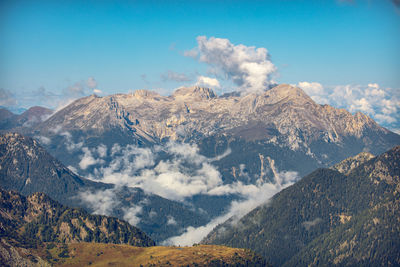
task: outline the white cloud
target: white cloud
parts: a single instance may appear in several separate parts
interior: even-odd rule
[[[185,202],[190,197],[201,194],[220,196],[233,194],[241,197],[241,201],[233,201],[230,205],[229,212],[214,219],[207,224],[198,228],[189,227],[183,231],[182,235],[170,238],[165,244],[173,244],[188,245],[199,241],[218,224],[232,217],[238,219],[260,204],[265,203],[270,197],[295,181],[298,177],[297,172],[279,171],[275,169],[273,160],[267,157],[274,177],[261,177],[256,184],[248,184],[238,181],[228,184],[224,184],[220,173],[216,167],[212,165],[213,161],[219,160],[231,153],[230,148],[224,153],[213,158],[208,158],[200,154],[198,146],[194,144],[170,142],[162,146],[157,146],[150,148],[142,148],[131,145],[124,147],[114,143],[109,154],[114,158],[111,162],[106,164],[100,156],[107,155],[107,151],[99,153],[98,149],[94,150],[83,147],[84,155],[80,164],[82,169],[97,164],[92,175],[87,177],[94,180],[113,184],[117,186],[141,187],[145,192],[159,195],[168,199]],[[139,202],[137,206],[123,209],[125,219],[132,224],[137,224],[140,219],[141,206]],[[99,194],[90,193],[84,200],[99,211],[107,212],[110,207],[101,202],[96,205],[94,200]],[[111,191],[106,191],[106,197],[115,205],[119,204],[111,196]],[[167,224],[171,225],[176,224],[176,219],[169,215]],[[242,163],[239,170],[246,178],[245,167]],[[155,217],[156,213],[148,215]]]
[[[400,106],[400,90],[389,88],[382,88],[376,83],[371,83],[366,86],[358,85],[349,85],[329,86],[325,87],[316,82],[301,82],[296,84],[301,88],[316,102],[320,104],[328,104],[338,108],[343,108],[348,110],[353,113],[360,112],[367,114],[377,121],[377,122],[390,129],[395,129],[400,127],[400,116],[398,111]]]
[[[93,165],[98,164],[104,163],[104,160],[103,160],[99,158],[94,158],[90,149],[86,147],[83,147],[82,150],[84,153],[85,154],[81,157],[81,161],[79,163],[79,167],[83,170],[87,169],[88,167]]]
[[[124,208],[123,209],[124,214],[123,219],[129,222],[130,224],[135,226],[139,224],[140,220],[141,219],[137,216],[141,213],[142,213],[142,207],[140,206],[136,206],[132,207]]]
[[[199,242],[212,230],[218,225],[226,221],[231,218],[233,223],[237,223],[239,219],[258,206],[263,204],[267,204],[268,200],[275,194],[291,184],[298,179],[298,174],[294,172],[279,173],[278,171],[277,176],[283,176],[281,177],[275,177],[274,182],[266,182],[259,186],[252,185],[244,186],[242,190],[232,186],[229,188],[241,193],[245,200],[239,201],[233,201],[231,204],[228,212],[212,220],[208,224],[196,228],[191,226],[187,227],[181,235],[172,237],[166,240],[161,244],[166,245],[176,245],[189,246]]]
[[[380,88],[378,87],[380,86],[376,83],[370,83],[369,82],[368,87],[376,89]]]
[[[115,193],[113,189],[108,189],[106,190],[100,190],[95,192],[87,191],[79,193],[78,196],[81,199],[92,209],[94,214],[105,215],[111,215],[114,208],[118,203],[118,201],[115,197]]]
[[[96,94],[102,94],[103,92],[101,90],[97,89],[93,89],[93,93]]]
[[[51,143],[51,139],[45,136],[41,136],[41,135],[39,136],[35,136],[36,139],[39,140],[40,143],[45,145],[49,145]]]
[[[72,138],[72,135],[67,131],[65,131],[59,134],[65,138],[65,142],[64,144],[67,150],[70,152],[78,150],[82,148],[84,143],[82,141],[77,143],[74,142]],[[55,133],[57,133],[61,131],[61,127],[54,127],[56,128],[50,130],[54,132]]]
[[[228,39],[226,39],[211,37],[208,40],[206,36],[199,36],[197,39],[198,47],[184,53],[184,55],[195,58],[210,65],[213,69],[238,86],[237,88],[240,92],[245,94],[250,93],[260,93],[266,90],[273,82],[270,76],[275,72],[276,68],[269,59],[268,51],[264,48],[257,48],[253,46],[249,47],[241,44],[237,45],[232,44]]]
[[[220,84],[218,80],[217,79],[204,76],[198,76],[196,84],[198,86],[207,87],[216,88],[220,88]]]
[[[299,87],[304,90],[306,94],[310,96],[314,101],[320,104],[328,104],[328,100],[326,98],[325,100],[326,94],[326,93],[323,87],[320,83],[314,82],[308,83],[310,82],[300,82],[296,85]]]
[[[116,206],[121,206],[121,203],[117,196],[117,193],[120,187],[114,187],[114,188],[103,190],[93,191],[95,192],[89,190],[84,192],[80,192],[77,197],[83,201],[92,211],[93,214],[112,216],[114,210]],[[145,204],[146,198],[135,205],[131,206],[121,207],[123,214],[123,219],[135,226],[139,224],[140,220],[139,216],[142,212],[142,207],[141,205]]]
[[[349,107],[350,112],[355,112],[360,111],[367,114],[374,114],[375,112],[372,107],[370,102],[365,98],[364,97],[359,99],[354,99],[352,104]]]
[[[167,218],[167,220],[168,218],[167,225],[176,225],[177,223],[174,217],[172,216],[168,216]]]
[[[104,144],[100,144],[97,148],[97,154],[102,158],[106,157],[107,155],[107,148]]]

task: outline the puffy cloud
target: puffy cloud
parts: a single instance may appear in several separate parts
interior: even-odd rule
[[[1,88],[0,89],[0,106],[8,107],[13,106],[14,106],[18,103],[17,102],[14,95],[11,91]]]
[[[97,89],[93,89],[93,93],[96,94],[102,94],[103,92],[101,90]]]
[[[376,83],[370,83],[369,82],[368,87],[375,89],[378,89],[379,87],[380,86]]]
[[[183,73],[179,73],[169,70],[167,72],[161,75],[162,82],[163,81],[170,81],[183,82],[190,81],[193,79],[187,76],[187,75]]]
[[[72,136],[68,131],[65,131],[59,134],[65,138],[65,143],[64,143],[67,150],[70,152],[78,150],[82,148],[84,143],[82,141],[77,143],[74,142]],[[56,134],[61,131],[61,125],[60,127],[57,126],[53,129],[50,130]]]
[[[171,142],[165,145],[151,148],[141,148],[131,145],[125,147],[115,144],[111,149],[113,161],[94,170],[95,175],[89,177],[103,182],[110,183],[120,186],[140,187],[149,193],[153,193],[169,199],[186,202],[185,198],[200,194],[217,195],[235,195],[240,196],[241,201],[233,201],[230,205],[228,212],[214,219],[207,224],[197,228],[189,227],[179,236],[173,237],[165,241],[165,244],[188,245],[198,242],[203,238],[217,225],[232,217],[236,221],[251,210],[264,203],[272,196],[298,179],[298,173],[285,171],[280,172],[272,165],[274,176],[269,179],[260,178],[257,184],[245,184],[239,181],[229,184],[224,184],[220,172],[212,165],[213,161],[222,159],[222,157],[229,155],[230,150],[214,158],[208,158],[199,154],[199,148],[193,144]],[[137,224],[141,210],[140,205],[124,209],[124,218],[133,224]],[[167,223],[171,225],[176,224],[176,219],[170,216]],[[101,202],[97,210],[107,210]],[[92,164],[98,159],[91,159],[87,161]],[[162,160],[156,160],[162,152]],[[246,169],[243,164],[240,169]],[[85,153],[89,152],[85,149]]]
[[[270,60],[268,52],[265,48],[257,48],[253,46],[249,47],[241,44],[237,45],[232,44],[228,39],[210,37],[208,40],[206,36],[199,36],[197,39],[198,47],[184,53],[185,56],[192,57],[210,65],[217,72],[221,74],[226,78],[232,80],[232,82],[238,86],[237,88],[242,94],[253,93],[260,93],[266,90],[273,82],[270,76],[275,72],[276,68]]]
[[[136,206],[132,207],[124,208],[122,209],[124,213],[123,219],[129,222],[130,224],[135,226],[135,225],[139,224],[140,220],[141,219],[137,216],[142,212],[142,207],[140,206]]]
[[[104,144],[100,144],[97,148],[97,152],[100,157],[103,158],[107,156],[107,148]]]
[[[316,102],[320,104],[329,104],[337,108],[343,108],[348,110],[353,113],[360,112],[367,114],[377,121],[377,122],[390,129],[395,129],[399,127],[400,121],[400,116],[398,111],[400,106],[400,94],[398,89],[386,88],[382,88],[378,83],[370,83],[366,86],[358,85],[344,85],[323,87],[320,83],[312,82],[301,82],[296,84],[301,88]]]
[[[81,161],[79,163],[79,167],[83,170],[87,169],[88,167],[93,165],[98,164],[104,163],[104,160],[103,160],[99,158],[94,158],[90,149],[86,147],[83,147],[82,150],[84,153],[85,154],[81,157]]]
[[[95,89],[97,86],[98,85],[97,82],[94,77],[89,77],[87,81],[86,82],[87,87],[91,89]]]
[[[197,80],[196,85],[205,87],[220,88],[220,84],[218,80],[217,79],[204,76],[198,76]]]
[[[78,197],[86,203],[90,208],[93,212],[94,214],[105,215],[111,215],[112,213],[113,208],[118,204],[118,200],[116,199],[114,189],[109,189],[105,190],[100,190],[95,192],[87,191],[78,193]]]
[[[320,83],[314,82],[300,82],[296,85],[305,91],[314,101],[320,104],[327,104],[329,103],[327,99],[324,97],[326,97],[326,93],[324,88]]]
[[[109,216],[113,214],[113,211],[117,206],[121,207],[123,214],[123,219],[135,226],[141,221],[139,216],[142,212],[142,207],[143,201],[139,202],[134,206],[127,206],[123,207],[120,201],[117,196],[119,188],[115,187],[110,189],[93,191],[87,190],[89,191],[80,192],[77,197],[83,201],[92,211],[92,213],[100,215],[107,215]]]
[[[161,147],[157,146],[152,148],[141,148],[136,146],[130,145],[122,147],[115,143],[113,147],[112,146],[110,156],[114,159],[106,165],[102,158],[108,152],[100,153],[99,149],[103,146],[91,150],[86,147],[82,147],[83,154],[79,163],[80,169],[86,169],[90,166],[96,165],[93,172],[89,178],[107,183],[110,183],[122,186],[139,187],[148,192],[156,194],[169,199],[182,201],[187,197],[199,194],[216,194],[211,191],[223,183],[221,175],[217,169],[211,164],[213,160],[218,160],[230,153],[230,150],[215,158],[208,158],[199,154],[199,148],[195,145],[171,142]],[[159,156],[159,152],[169,155],[168,159],[156,160]]]
[[[95,165],[93,172],[88,178],[98,181],[114,184],[117,188],[121,186],[138,187],[142,188],[145,192],[159,195],[168,199],[185,202],[190,197],[201,194],[213,196],[234,195],[239,196],[240,200],[232,201],[229,207],[228,212],[214,219],[207,224],[197,228],[191,227],[184,229],[182,234],[166,240],[165,244],[189,245],[198,242],[203,238],[217,225],[232,217],[235,221],[259,205],[266,202],[270,197],[298,179],[298,173],[287,171],[278,171],[274,166],[272,158],[268,161],[274,176],[267,179],[261,176],[256,184],[246,184],[242,181],[238,181],[228,184],[224,184],[220,173],[216,167],[212,165],[213,161],[219,160],[231,153],[229,149],[224,153],[213,158],[208,158],[200,154],[198,146],[194,144],[170,142],[162,146],[157,146],[150,148],[142,148],[132,145],[123,147],[115,143],[109,151],[103,145],[96,148],[89,149],[85,147],[82,148],[83,155],[80,164],[82,169]],[[111,208],[103,201],[96,203],[99,192],[89,192],[82,200],[99,213],[107,214]],[[124,218],[135,225],[139,222],[142,209],[139,202],[136,206],[123,208]],[[113,191],[106,190],[105,199],[115,206],[120,204],[113,195]],[[114,159],[108,164],[101,158],[109,154]],[[172,225],[176,224],[176,219],[169,215],[167,224]],[[242,163],[239,170],[244,174],[245,167]]]

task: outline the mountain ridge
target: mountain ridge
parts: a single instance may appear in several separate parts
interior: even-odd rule
[[[201,154],[211,158],[231,148],[232,152],[225,160],[233,163],[223,171],[223,179],[230,180],[235,179],[228,169],[239,169],[241,163],[247,165],[250,177],[260,175],[262,163],[257,164],[253,162],[260,162],[256,155],[271,156],[280,170],[295,171],[304,176],[319,167],[329,167],[344,159],[364,151],[379,154],[400,143],[400,136],[380,126],[369,117],[361,113],[352,114],[346,110],[317,104],[300,88],[282,83],[261,94],[218,96],[211,89],[198,87],[179,88],[171,96],[162,96],[153,91],[137,90],[129,94],[117,94],[100,97],[93,95],[79,99],[56,113],[49,119],[32,129],[32,136],[42,136],[51,140],[51,144],[44,144],[50,153],[67,165],[79,169],[79,150],[71,151],[65,147],[65,135],[70,135],[73,142],[78,143],[84,142],[86,147],[93,148],[104,144],[110,151],[115,143],[123,146],[131,144],[141,147],[154,147],[171,141],[198,144]],[[235,155],[243,154],[243,146],[250,149],[249,154],[240,158]],[[295,158],[304,158],[304,163],[299,164]],[[89,170],[81,170],[83,175],[90,175]],[[219,160],[215,164],[220,168],[226,168],[220,164]],[[238,160],[243,161],[236,165],[231,165]]]
[[[400,177],[400,145],[355,167],[345,175],[333,169],[319,169],[304,177],[300,181],[276,194],[266,205],[262,205],[252,211],[245,216],[236,224],[228,221],[216,227],[202,242],[206,244],[220,244],[251,249],[259,253],[274,265],[293,266],[299,263],[314,266],[320,264],[356,265],[371,262],[379,265],[400,264],[400,259],[397,254],[400,245],[398,241],[400,236],[399,209]],[[341,248],[343,242],[347,242],[346,249]],[[352,254],[347,252],[350,247]]]

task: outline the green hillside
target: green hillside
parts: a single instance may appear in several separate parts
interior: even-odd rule
[[[381,265],[400,264],[399,252],[400,228],[400,216],[399,201],[400,185],[399,181],[400,169],[400,147],[398,146],[387,152],[360,165],[352,170],[346,175],[334,170],[326,169],[319,169],[308,175],[292,186],[287,188],[274,196],[270,202],[255,209],[238,222],[227,222],[214,229],[203,242],[210,244],[222,244],[235,247],[249,248],[263,255],[267,261],[279,266],[284,265],[293,266],[300,262],[304,265],[312,264],[319,265],[323,264],[356,265],[371,262]]]

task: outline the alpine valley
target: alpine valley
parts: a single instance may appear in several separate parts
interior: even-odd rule
[[[3,251],[18,251],[4,247],[19,243],[17,236],[44,237],[41,242],[69,242],[63,249],[77,256],[86,253],[84,248],[70,242],[101,242],[135,245],[137,235],[144,240],[140,245],[188,245],[201,242],[205,244],[190,248],[206,251],[215,246],[213,258],[221,247],[229,254],[198,264],[219,266],[264,265],[355,265],[371,263],[377,265],[399,265],[400,238],[399,189],[400,136],[382,127],[366,115],[315,103],[305,92],[294,86],[281,83],[260,94],[239,95],[234,93],[218,96],[209,87],[181,87],[169,96],[162,96],[152,91],[138,90],[130,94],[118,94],[101,97],[94,95],[78,99],[49,116],[49,111],[37,107],[24,113],[24,117],[2,110],[0,145],[0,181],[2,201],[2,233],[9,231],[6,225],[15,225],[11,240],[2,238]],[[32,259],[44,259],[39,248],[47,246],[42,243],[37,245]],[[247,250],[229,250],[216,244],[253,250],[266,260]],[[10,200],[19,206],[17,214],[9,215]],[[103,248],[92,243],[94,250]]]

